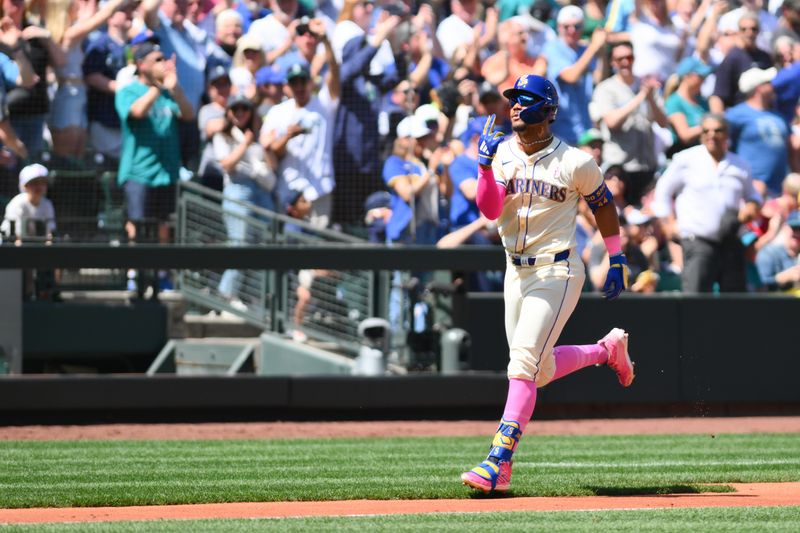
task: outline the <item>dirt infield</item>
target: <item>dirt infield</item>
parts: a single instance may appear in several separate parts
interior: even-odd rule
[[[640,496],[482,498],[450,500],[361,500],[314,502],[241,503],[156,506],[81,508],[0,509],[0,523],[79,522],[137,520],[252,518],[454,512],[540,511],[699,507],[786,506],[800,504],[800,483],[779,483],[731,484],[737,492]],[[478,421],[404,422],[322,422],[175,424],[119,424],[84,426],[25,426],[0,428],[0,440],[159,439],[343,438],[448,435],[464,436],[492,434],[497,422]],[[731,418],[609,419],[555,421],[535,421],[529,428],[528,434],[549,435],[682,434],[707,434],[767,432],[800,433],[800,417],[741,417]]]
[[[497,427],[497,421],[393,421],[389,422],[297,422],[249,423],[154,424],[118,424],[75,426],[34,426],[0,427],[0,440],[70,440],[93,439],[101,440],[198,439],[348,438],[411,436],[468,436],[491,435]],[[528,427],[528,435],[688,434],[800,432],[800,417],[746,417],[708,418],[611,419],[534,421]]]
[[[201,504],[191,505],[46,509],[0,509],[0,523],[86,522],[99,521],[190,519],[279,518],[309,516],[340,516],[456,512],[541,511],[635,509],[698,507],[792,506],[800,503],[800,483],[765,483],[761,484],[731,484],[737,491],[732,493],[677,494],[653,496],[539,497],[421,500],[365,500],[308,502]]]

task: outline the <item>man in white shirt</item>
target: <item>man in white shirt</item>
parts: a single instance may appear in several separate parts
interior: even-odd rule
[[[288,69],[286,76],[292,98],[272,107],[265,118],[260,137],[261,144],[276,156],[279,161],[277,192],[281,203],[285,202],[292,191],[301,191],[303,195],[312,205],[308,219],[313,225],[323,228],[329,225],[333,206],[331,193],[335,185],[333,166],[333,126],[340,93],[339,66],[334,57],[333,49],[325,33],[324,22],[312,19],[309,30],[317,34],[325,48],[329,68],[326,77],[326,83],[319,95],[312,95],[314,85],[307,64],[297,62]]]
[[[738,236],[739,225],[758,216],[761,197],[755,188],[748,163],[734,153],[728,151],[728,124],[723,114],[707,114],[701,122],[701,144],[677,153],[657,183],[652,207],[653,213],[661,219],[667,236],[680,239],[684,255],[683,292],[711,292],[717,282],[721,291],[744,292],[746,287],[744,248]],[[673,198],[675,222],[671,221]]]

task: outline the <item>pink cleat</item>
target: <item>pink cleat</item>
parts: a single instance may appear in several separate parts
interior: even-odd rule
[[[510,487],[512,468],[512,456],[519,442],[521,432],[517,421],[502,419],[493,440],[489,455],[485,460],[469,471],[462,474],[461,479],[463,484],[486,493],[493,492],[507,492]]]
[[[505,492],[509,490],[510,486],[512,470],[512,462],[508,461],[502,461],[498,464],[488,460],[480,464],[471,470],[462,474],[461,477],[463,484],[486,493],[493,492]]]
[[[619,328],[614,328],[608,334],[597,342],[606,349],[609,354],[607,364],[610,367],[616,372],[619,382],[623,387],[627,387],[631,385],[635,377],[634,370],[634,365],[630,358],[628,351],[628,334],[623,330]]]

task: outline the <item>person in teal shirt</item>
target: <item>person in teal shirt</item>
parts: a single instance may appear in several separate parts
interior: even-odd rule
[[[167,221],[175,205],[175,184],[178,180],[180,165],[180,152],[178,128],[178,120],[190,120],[194,118],[193,108],[178,83],[174,57],[166,60],[158,44],[147,41],[138,46],[132,55],[137,68],[137,79],[119,90],[115,97],[115,107],[122,124],[122,148],[117,181],[124,189],[127,208],[127,220],[126,229],[130,240],[136,240],[136,225],[147,219],[157,219],[159,242],[169,242]]]
[[[700,125],[703,115],[709,112],[709,105],[707,101],[700,93],[700,89],[703,82],[713,69],[696,57],[686,57],[679,63],[676,74],[679,78],[678,87],[665,101],[665,111],[668,118],[673,135],[673,144],[667,152],[668,157],[682,150],[698,144],[701,132]]]

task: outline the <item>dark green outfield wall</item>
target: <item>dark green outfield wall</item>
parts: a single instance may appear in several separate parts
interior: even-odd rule
[[[612,303],[588,295],[582,298],[559,343],[593,343],[615,325],[630,331],[630,350],[637,363],[637,379],[629,389],[620,388],[608,367],[588,368],[541,389],[536,415],[540,418],[595,417],[800,414],[800,298],[727,296],[707,298],[674,296],[639,297],[628,295]],[[506,380],[503,371],[507,357],[502,323],[503,305],[500,296],[470,294],[464,304],[472,337],[471,364],[479,371],[457,376],[423,375],[380,377],[267,377],[250,375],[230,377],[190,377],[126,375],[101,376],[29,375],[0,378],[0,423],[51,423],[135,420],[144,421],[169,420],[411,419],[497,418],[505,400]],[[165,329],[166,312],[157,305],[119,311],[128,321],[113,328],[103,326],[111,311],[94,308],[36,316],[49,325],[46,337],[32,338],[26,324],[26,350],[38,347],[66,347],[60,336],[98,346],[100,337],[129,354],[161,348],[154,339],[135,337],[148,320],[160,321]],[[101,350],[93,349],[92,357],[102,357]],[[34,317],[26,309],[25,324]]]
[[[565,378],[563,387],[560,382],[542,390],[550,401],[562,403],[581,403],[598,399],[645,402],[800,403],[800,299],[780,296],[749,296],[745,295],[709,297],[675,295],[665,296],[643,296],[627,295],[612,303],[592,295],[584,295],[567,325],[557,344],[589,344],[600,338],[612,327],[622,327],[630,333],[630,352],[636,363],[637,379],[630,394],[601,379],[592,370]],[[471,294],[468,298],[469,320],[467,329],[473,333],[472,366],[477,369],[503,370],[507,360],[505,336],[501,319],[504,307],[500,295]]]

